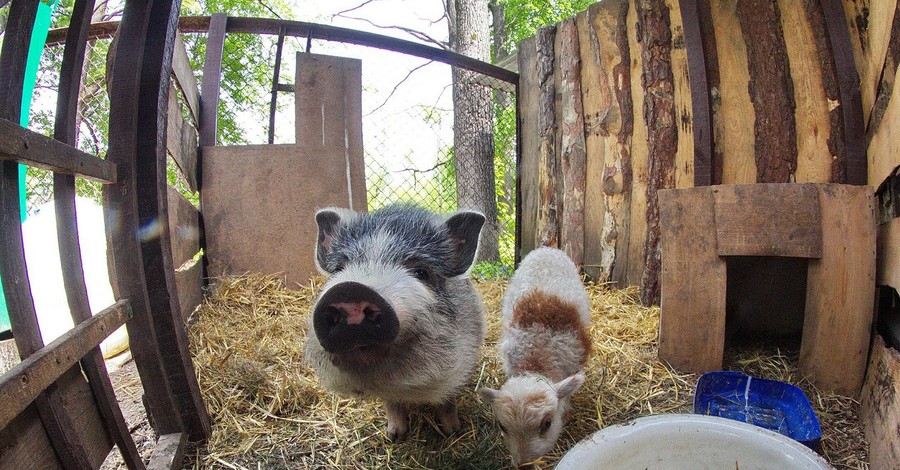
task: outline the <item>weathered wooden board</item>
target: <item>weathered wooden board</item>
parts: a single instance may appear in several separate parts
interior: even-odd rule
[[[885,109],[882,121],[872,136],[867,150],[868,162],[868,184],[874,187],[878,187],[892,172],[900,163],[900,80],[895,80],[893,84],[893,90],[889,101]]]
[[[659,357],[677,369],[699,373],[721,369],[725,340],[726,277],[727,269],[725,260],[719,257],[716,248],[713,192],[710,186],[688,190],[660,190],[659,195],[662,230],[662,283],[659,340]]]
[[[290,283],[304,283],[316,272],[313,257],[317,232],[314,215],[318,209],[332,206],[345,208],[348,202],[347,173],[343,152],[304,154],[297,145],[253,145],[245,146],[203,148],[203,169],[204,189],[200,197],[207,243],[205,254],[208,258],[208,274],[212,279],[227,273],[241,274],[245,272],[284,273]],[[365,192],[362,180],[363,168],[351,166],[351,179],[356,207],[365,207]]]
[[[715,215],[718,251],[719,256],[781,256],[807,258],[817,258],[822,256],[822,240],[818,188],[814,185],[780,184],[763,184],[718,186],[713,189],[715,201]]]
[[[193,260],[194,256],[198,253],[200,248],[199,211],[175,189],[167,185],[168,213],[168,219],[172,251],[173,264],[176,270],[187,262]]]
[[[777,4],[781,13],[782,26],[793,85],[793,98],[796,105],[795,117],[796,121],[796,142],[797,152],[795,182],[829,182],[831,178],[831,162],[821,157],[829,154],[829,140],[831,136],[830,110],[819,56],[827,57],[830,50],[819,50],[814,28],[824,31],[824,25],[820,24],[812,25],[807,11],[807,3],[802,0],[780,0]]]
[[[562,179],[562,211],[560,219],[560,246],[580,269],[584,262],[585,198],[586,156],[584,131],[585,125],[581,84],[581,65],[579,36],[574,18],[569,18],[558,25],[556,41],[556,59],[559,63],[558,85],[559,101],[558,115],[560,121],[558,125],[560,150],[559,154]]]
[[[147,467],[148,470],[167,470],[181,468],[183,455],[187,438],[186,434],[182,433],[173,433],[160,436],[155,447],[149,463]]]
[[[199,126],[200,109],[198,84],[188,57],[185,45],[183,41],[180,33],[176,31],[172,63],[172,68],[173,74],[188,106],[189,113],[193,122],[193,126]]]
[[[19,469],[29,468],[44,469],[64,469],[63,465],[58,459],[41,422],[35,406],[31,405],[5,427],[0,429],[0,468]]]
[[[756,182],[756,169],[754,139],[752,129],[756,114],[749,95],[749,77],[747,72],[749,68],[745,41],[740,33],[741,26],[736,13],[737,0],[723,0],[710,3],[717,49],[716,53],[718,61],[720,82],[718,108],[714,108],[714,114],[721,127],[721,133],[717,136],[716,145],[721,147],[723,158],[722,184],[743,184]]]
[[[900,218],[895,218],[890,221],[879,226],[877,236],[877,253],[876,284],[881,285],[888,285],[900,291]]]
[[[800,372],[813,378],[819,388],[857,394],[862,384],[870,340],[874,300],[876,234],[875,209],[871,187],[827,184],[818,186],[822,229],[822,258],[809,260],[806,311],[800,357]]]
[[[537,191],[539,170],[539,141],[538,137],[539,87],[537,72],[537,56],[535,38],[529,38],[518,45],[518,65],[520,72],[519,94],[517,98],[520,118],[521,159],[517,165],[517,177],[519,188],[518,228],[519,232],[517,242],[520,259],[537,246],[536,233],[536,225],[539,204]]]
[[[860,78],[860,87],[864,117],[864,121],[868,122],[874,101],[886,54],[891,31],[892,22],[897,6],[897,0],[859,0],[842,2],[854,51],[854,57]]]
[[[537,245],[559,247],[559,220],[561,205],[561,189],[559,184],[560,172],[558,141],[556,134],[557,125],[557,104],[558,98],[557,87],[558,75],[555,48],[556,26],[546,26],[537,31],[536,38],[537,72],[539,87],[537,120],[539,141],[538,152],[539,163],[538,167],[539,175],[537,188],[539,200],[536,230],[536,241]]]
[[[361,60],[302,53],[298,53],[295,78],[296,146],[305,157],[326,161],[340,169],[345,178],[334,183],[345,192],[344,200],[333,204],[359,211],[366,210],[366,196],[362,142]]]
[[[185,121],[177,101],[175,87],[171,84],[169,95],[166,148],[178,167],[192,191],[197,191],[198,186],[197,181],[198,139],[197,131]]]
[[[894,470],[900,460],[900,352],[892,348],[887,348],[881,336],[876,335],[873,342],[872,352],[868,365],[868,370],[862,392],[860,417],[869,446],[869,468],[873,470]]]
[[[621,286],[640,285],[643,269],[643,249],[646,237],[647,223],[648,147],[649,132],[644,115],[645,92],[642,82],[642,74],[641,45],[639,41],[636,27],[638,20],[637,8],[629,8],[627,13],[628,37],[628,46],[630,53],[630,85],[633,107],[633,132],[631,142],[631,192],[627,215],[629,219],[628,226],[627,256],[623,259],[617,255],[616,264],[623,269],[619,272],[613,271],[613,279]]]
[[[182,268],[175,272],[175,278],[178,294],[182,320],[187,321],[190,315],[202,301],[203,297],[203,292],[202,288],[203,284],[203,264],[199,260],[193,264]]]
[[[884,61],[875,91],[874,100],[871,111],[865,110],[868,114],[866,124],[866,134],[869,139],[881,124],[884,116],[884,112],[893,93],[894,82],[897,78],[897,72],[900,65],[900,3],[896,3],[893,15],[893,21],[885,35],[880,38],[871,38],[875,40],[880,39],[887,41]],[[889,1],[884,3],[893,3]]]
[[[677,2],[670,2],[670,12],[671,48],[670,52],[673,86],[675,121],[677,128],[677,147],[674,166],[674,187],[679,188],[693,187],[695,179],[694,171],[695,155],[693,128],[692,94],[689,73],[687,52],[682,21],[682,14]]]
[[[80,368],[76,367],[70,369],[60,377],[56,385],[60,391],[60,396],[66,408],[70,414],[73,427],[69,432],[76,434],[83,444],[89,461],[95,468],[99,468],[113,447],[113,442],[98,409],[93,393]]]

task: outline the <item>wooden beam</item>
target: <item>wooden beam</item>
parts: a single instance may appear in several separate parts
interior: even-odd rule
[[[85,178],[104,183],[113,183],[116,178],[116,168],[115,164],[79,150],[74,147],[20,126],[10,120],[0,118],[0,160],[14,161],[64,174],[78,175]]]
[[[150,459],[148,470],[167,470],[181,468],[182,464],[183,455],[187,440],[187,433],[170,433],[172,434],[161,435],[158,440]]]
[[[128,300],[121,300],[88,319],[28,357],[8,371],[0,382],[0,400],[4,405],[0,410],[0,428],[4,427],[19,413],[23,410],[44,390],[92,349],[96,347],[117,328],[131,318],[132,312]]]
[[[217,118],[218,104],[219,98],[225,35],[228,21],[228,17],[224,14],[219,13],[211,16],[207,41],[206,53],[204,61],[200,102],[200,109],[199,146],[216,146]]]

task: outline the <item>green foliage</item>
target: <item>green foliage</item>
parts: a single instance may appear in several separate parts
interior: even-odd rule
[[[497,0],[499,4],[503,5],[506,20],[507,32],[506,46],[508,50],[514,50],[519,42],[534,35],[539,28],[556,23],[585,9],[598,0],[552,0],[548,1],[514,0]]]
[[[491,280],[508,279],[512,276],[514,269],[511,262],[504,261],[492,262],[485,261],[474,264],[470,275],[477,280]]]

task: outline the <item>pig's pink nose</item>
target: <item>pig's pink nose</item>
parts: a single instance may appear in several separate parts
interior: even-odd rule
[[[356,303],[337,303],[331,304],[331,307],[336,309],[344,313],[347,325],[353,325],[362,323],[366,319],[373,322],[377,321],[381,313],[380,307],[370,302],[363,301]]]

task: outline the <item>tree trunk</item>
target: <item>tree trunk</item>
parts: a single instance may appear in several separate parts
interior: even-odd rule
[[[499,259],[498,236],[498,222],[494,170],[493,102],[491,89],[475,82],[475,73],[455,68],[452,72],[454,112],[454,157],[459,208],[481,211],[487,218],[482,234],[477,261],[495,261]],[[489,61],[491,36],[489,28],[490,13],[487,0],[446,0],[451,50],[484,61]]]

